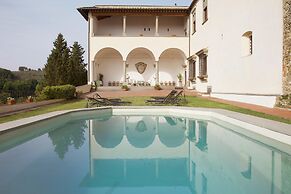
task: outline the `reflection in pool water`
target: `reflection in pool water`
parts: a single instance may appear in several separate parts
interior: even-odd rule
[[[165,116],[110,116],[106,117],[71,121],[63,125],[47,129],[47,133],[38,134],[39,128],[11,140],[1,141],[0,146],[0,193],[18,193],[27,194],[40,193],[45,194],[52,193],[69,194],[92,193],[179,193],[200,194],[221,193],[225,194],[236,193],[261,193],[268,194],[289,192],[291,183],[291,156],[266,145],[244,137],[228,128],[212,121],[188,119]]]

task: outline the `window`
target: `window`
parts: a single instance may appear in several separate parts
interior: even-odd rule
[[[199,74],[198,78],[202,80],[203,81],[207,81],[208,76],[207,73],[207,59],[208,55],[207,54],[207,50],[205,49],[203,49],[196,54],[199,58]]]
[[[204,77],[207,76],[207,55],[203,54],[202,53],[199,57],[199,62],[200,60],[199,65],[199,75],[200,77]]]
[[[242,52],[242,56],[248,56],[253,54],[253,38],[252,31],[249,31],[245,33],[242,36],[242,44],[241,42],[242,50],[241,48]]]
[[[203,0],[203,23],[205,23],[208,19],[208,0]]]
[[[192,14],[192,19],[193,21],[192,26],[192,33],[194,34],[196,31],[196,8],[195,8]]]
[[[196,75],[196,61],[192,59],[189,61],[189,81],[195,81]]]

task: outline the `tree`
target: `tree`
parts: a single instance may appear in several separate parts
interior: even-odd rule
[[[24,66],[19,66],[19,71],[27,71],[28,68]]]
[[[53,44],[54,46],[47,60],[44,71],[45,73],[45,79],[47,84],[52,86],[53,85],[63,85],[68,83],[67,78],[67,68],[69,64],[70,52],[70,51],[64,38],[62,34],[58,34],[57,38]]]
[[[78,42],[74,42],[73,46],[71,48],[70,60],[68,70],[68,83],[72,85],[77,86],[86,84],[87,80],[87,76],[86,65],[84,62],[83,54],[85,53],[84,49],[82,47]]]
[[[8,70],[0,68],[0,93],[3,87],[7,81],[14,80],[16,78],[12,72]]]

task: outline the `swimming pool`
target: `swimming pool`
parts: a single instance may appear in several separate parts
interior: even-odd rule
[[[214,193],[231,194],[253,194],[291,193],[291,149],[290,145],[276,141],[252,131],[209,115],[202,111],[193,113],[166,109],[162,111],[150,110],[132,110],[124,109],[110,110],[105,109],[100,111],[77,112],[60,116],[47,120],[22,127],[0,135],[0,193],[11,194],[46,194],[115,193],[129,194],[133,193],[206,194]],[[289,141],[288,136],[285,141]]]

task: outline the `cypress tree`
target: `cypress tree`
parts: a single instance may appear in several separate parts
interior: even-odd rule
[[[84,62],[83,54],[85,53],[84,49],[82,47],[78,42],[74,42],[73,46],[71,48],[70,61],[68,69],[68,83],[69,83],[75,86],[83,85],[87,83],[87,76],[86,65]]]
[[[69,65],[70,51],[64,38],[62,34],[58,34],[57,38],[53,44],[54,46],[47,60],[44,71],[45,73],[45,79],[47,84],[50,85],[62,85],[68,83],[68,78],[67,69]]]

